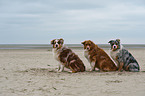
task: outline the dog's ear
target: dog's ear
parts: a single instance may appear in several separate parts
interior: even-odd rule
[[[89,42],[94,45],[96,44],[93,42],[94,41],[89,40]]]
[[[98,47],[93,41],[89,40],[89,41],[91,45],[90,46],[94,47],[95,45],[98,49]]]
[[[87,41],[85,41],[80,43],[84,45],[86,42]]]
[[[61,37],[59,40],[61,45],[62,43],[63,45],[64,41]]]
[[[120,42],[120,39],[116,39],[116,41]]]
[[[55,39],[51,41],[51,44],[54,44]]]
[[[113,41],[114,40],[109,40],[111,41],[107,42],[111,44]]]

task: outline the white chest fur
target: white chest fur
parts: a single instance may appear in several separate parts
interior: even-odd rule
[[[59,61],[58,57],[59,55],[58,49],[57,51],[54,47],[52,50],[54,58]]]
[[[118,63],[116,59],[117,52],[118,54],[120,50],[114,51],[111,50],[110,53],[110,55],[117,65],[118,65]]]
[[[87,59],[90,63],[90,56],[88,51],[86,50],[84,50],[84,55]]]

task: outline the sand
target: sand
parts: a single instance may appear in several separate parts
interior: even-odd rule
[[[141,72],[90,72],[88,71],[90,67],[88,62],[83,55],[83,50],[79,49],[75,49],[72,51],[76,52],[83,61],[87,69],[87,71],[86,72],[78,73],[72,73],[66,72],[70,70],[66,69],[65,68],[65,72],[59,73],[56,72],[57,66],[57,61],[55,61],[53,57],[52,52],[45,49],[36,49],[6,50],[2,50],[1,48],[0,53],[0,96],[124,96],[145,96],[145,49],[129,49],[129,50],[137,60],[139,63],[141,68]],[[104,50],[108,53],[108,48]]]

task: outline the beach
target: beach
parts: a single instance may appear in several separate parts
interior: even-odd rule
[[[86,59],[83,54],[83,48],[74,48],[73,50],[81,59],[84,63],[86,67],[86,72],[72,73],[69,72],[69,69],[63,69],[66,71],[59,73],[56,71],[58,66],[57,61],[53,58],[53,54],[51,50],[45,49],[0,49],[0,96],[124,96],[144,96],[145,94],[145,48],[128,48],[128,49],[136,59],[138,62],[140,66],[140,72],[96,72],[89,72],[90,66],[90,65]],[[108,53],[109,53],[109,49],[103,49]]]

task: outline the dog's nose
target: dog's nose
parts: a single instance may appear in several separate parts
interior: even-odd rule
[[[55,46],[58,47],[57,43]]]
[[[89,50],[90,49],[87,45],[87,50]]]
[[[118,46],[114,45],[113,48],[116,49],[117,47]]]

